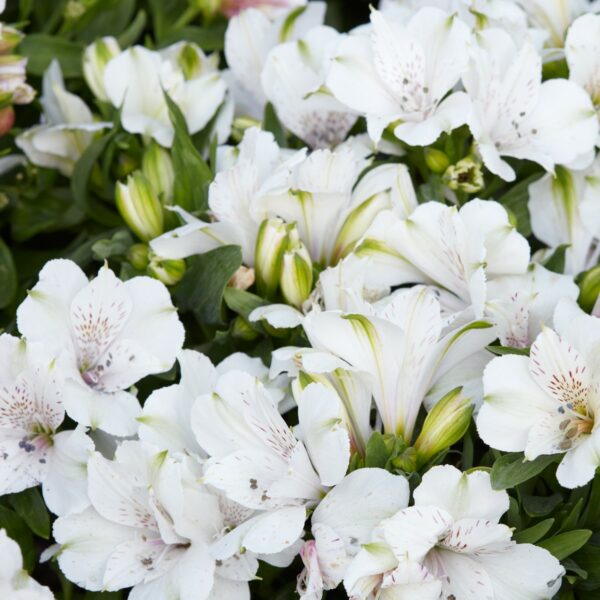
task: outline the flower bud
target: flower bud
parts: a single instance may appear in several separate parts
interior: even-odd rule
[[[252,286],[255,282],[255,274],[254,269],[241,265],[237,270],[230,279],[227,286],[245,291]]]
[[[444,152],[434,148],[426,148],[424,151],[424,156],[427,167],[434,173],[441,174],[445,172],[450,163],[448,156]]]
[[[20,43],[24,36],[24,34],[12,27],[0,24],[0,55],[8,54]]]
[[[0,55],[0,92],[2,95],[2,104],[7,105],[8,103],[23,104],[29,103],[35,97],[35,92],[30,86],[26,84],[26,71],[27,59],[17,55]]]
[[[154,192],[165,205],[171,204],[175,177],[173,165],[170,153],[155,142],[153,140],[144,153],[142,160],[142,171],[152,188]]]
[[[127,252],[126,258],[136,270],[144,270],[148,267],[150,259],[149,256],[149,248],[147,244],[139,243],[131,246]]]
[[[280,280],[280,287],[286,302],[300,309],[302,305],[311,293],[313,285],[313,274],[312,261],[309,253],[306,247],[299,238],[296,227],[288,233],[288,248],[283,255],[283,261]]]
[[[186,271],[186,264],[184,259],[162,259],[157,257],[153,257],[150,262],[147,268],[148,274],[168,286],[172,286],[178,283],[183,277]]]
[[[478,192],[482,190],[484,186],[484,179],[480,163],[469,157],[467,157],[448,167],[443,176],[444,182],[451,190],[464,192],[470,194]]]
[[[103,37],[87,47],[84,52],[83,57],[83,71],[85,79],[90,89],[98,99],[108,103],[109,99],[105,89],[104,80],[104,74],[105,68],[109,61],[122,52],[116,39],[112,37]]]
[[[231,135],[234,140],[239,143],[243,138],[246,130],[255,127],[261,127],[261,122],[251,117],[242,116],[240,117],[236,117],[233,122]]]
[[[202,51],[196,44],[190,43],[183,43],[177,56],[177,63],[181,70],[186,81],[188,81],[200,77],[203,73],[205,65],[206,57]]]
[[[579,280],[580,295],[579,296],[578,301],[581,307],[587,312],[593,311],[594,316],[598,316],[596,307],[598,299],[600,296],[600,266],[596,266],[580,275]]]
[[[277,290],[282,265],[283,255],[287,245],[287,233],[289,228],[282,219],[277,218],[265,219],[259,228],[255,251],[255,272],[257,289],[261,297],[272,298]]]
[[[232,336],[237,339],[240,339],[246,341],[251,341],[255,340],[258,336],[257,332],[242,316],[238,315],[233,321],[232,332]]]
[[[143,241],[148,241],[163,234],[163,208],[153,191],[148,181],[140,171],[136,171],[127,178],[127,184],[118,182],[116,188],[116,205],[122,217],[133,232]]]
[[[462,388],[456,388],[448,393],[434,406],[425,419],[422,430],[413,446],[417,450],[418,467],[422,466],[442,451],[452,446],[464,436],[469,426],[474,406],[470,398],[465,398],[462,393]]]

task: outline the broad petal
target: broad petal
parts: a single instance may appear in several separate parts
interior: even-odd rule
[[[560,484],[565,487],[571,489],[582,486],[586,484],[593,479],[597,469],[600,464],[600,434],[597,429],[574,448],[568,451],[562,460],[557,470],[557,478]]]
[[[32,439],[28,432],[8,429],[0,429],[0,495],[11,493],[16,493],[37,485],[45,479],[48,469],[48,456],[50,448],[50,444],[47,438],[39,436]]]
[[[440,572],[443,588],[443,595],[454,596],[463,600],[495,600],[495,594],[493,585],[489,576],[476,559],[468,555],[460,554],[450,551],[436,549],[427,560],[436,563]]]
[[[600,81],[599,77],[600,71],[600,17],[594,14],[588,13],[576,18],[569,28],[565,42],[565,53],[569,69],[569,79],[584,88],[590,95],[595,105],[600,102]]]
[[[503,514],[508,510],[509,500],[506,491],[494,491],[491,486],[489,473],[482,471],[474,471],[468,474],[462,472],[450,465],[436,466],[429,470],[424,476],[421,483],[414,493],[415,504],[419,506],[436,506],[446,511],[456,520],[466,518],[483,519],[498,523]]]

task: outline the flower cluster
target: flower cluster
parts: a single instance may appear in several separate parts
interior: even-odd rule
[[[119,20],[97,2],[68,2],[61,28],[82,61],[48,56],[41,70],[40,122],[13,130],[15,157],[0,171],[11,183],[3,187],[0,224],[12,237],[12,248],[0,238],[0,550],[0,598],[19,600],[67,600],[53,586],[102,594],[127,590],[129,600],[249,600],[259,581],[276,582],[267,594],[295,593],[304,600],[541,600],[581,598],[600,589],[600,509],[600,154],[600,6],[580,0],[382,0],[364,23],[343,33],[326,23],[327,2],[294,0],[194,1],[176,18],[165,8],[149,7],[155,39],[139,39],[148,24],[143,11],[119,32],[84,28],[100,14]],[[25,60],[10,54],[22,38],[15,28],[0,26],[0,107],[31,101],[35,92],[25,82]],[[34,574],[32,533],[48,540]],[[223,57],[205,39],[223,26]],[[66,230],[66,248],[46,250]],[[47,13],[21,4],[34,21]],[[40,33],[23,50],[47,39]],[[203,30],[188,24],[202,18]]]

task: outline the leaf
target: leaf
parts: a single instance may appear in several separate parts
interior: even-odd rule
[[[564,501],[563,496],[559,493],[555,493],[549,496],[524,495],[522,499],[522,508],[528,516],[535,518],[545,517],[553,513]]]
[[[71,191],[73,195],[75,203],[83,212],[99,223],[108,227],[113,227],[123,224],[119,216],[102,203],[92,201],[89,195],[89,181],[94,167],[97,161],[108,145],[116,135],[116,129],[93,141],[84,152],[75,165],[71,181]]]
[[[165,98],[168,106],[170,118],[175,130],[175,134],[172,149],[172,156],[175,178],[173,194],[174,198],[174,203],[189,211],[205,211],[208,207],[208,186],[213,177],[212,172],[193,144],[188,131],[184,116],[179,108],[165,92]]]
[[[504,206],[513,215],[517,222],[516,226],[518,231],[527,238],[532,234],[528,204],[529,194],[528,190],[529,186],[541,177],[543,173],[536,173],[519,182],[503,195],[498,198],[498,202]]]
[[[581,515],[583,508],[584,502],[584,498],[578,498],[580,499],[576,502],[571,510],[564,519],[561,524],[559,531],[567,531],[576,528],[579,523],[579,519]]]
[[[513,539],[519,543],[529,543],[534,544],[543,538],[553,526],[556,519],[550,518],[542,521],[533,526],[518,532],[513,535]]]
[[[45,539],[50,539],[50,517],[43,499],[37,487],[33,487],[17,494],[11,494],[9,497],[9,502],[17,513],[35,534]]]
[[[126,29],[120,33],[120,34],[117,38],[120,48],[127,48],[135,43],[143,32],[147,23],[147,14],[143,9],[138,11],[134,19]]]
[[[82,55],[85,45],[81,43],[69,41],[63,38],[39,33],[34,33],[26,36],[18,47],[18,54],[28,57],[27,72],[33,75],[41,76],[54,58],[58,59],[65,78],[82,77]]]
[[[390,453],[380,432],[375,431],[368,440],[365,455],[365,467],[370,468],[384,468],[388,460]]]
[[[180,308],[192,312],[200,324],[211,325],[222,325],[221,307],[225,288],[230,279],[242,263],[241,247],[229,245],[218,248],[194,258],[183,279],[174,289],[174,295]]]
[[[228,307],[234,312],[247,319],[252,311],[259,307],[267,305],[269,303],[262,298],[249,292],[235,288],[229,287],[225,289],[224,299]]]
[[[487,350],[498,356],[510,355],[511,354],[525,356],[529,356],[530,352],[530,348],[516,348],[507,346],[495,345],[491,345],[486,347]]]
[[[578,283],[580,290],[578,301],[582,309],[590,314],[600,293],[600,265],[598,265],[580,275],[578,279]]]
[[[523,453],[509,453],[502,456],[494,462],[491,472],[491,481],[493,489],[498,490],[509,489],[532,478],[540,473],[548,466],[557,461],[557,455],[544,455],[530,461],[525,461]]]
[[[537,545],[547,550],[559,560],[566,558],[584,546],[592,535],[592,531],[587,529],[581,529],[563,533],[538,543]]]
[[[124,255],[133,243],[132,236],[128,230],[120,230],[113,234],[111,238],[106,238],[96,241],[91,247],[93,253],[96,258],[100,260],[104,260],[114,256]]]
[[[12,302],[17,292],[17,277],[16,270],[12,254],[9,248],[0,237],[0,309],[4,308]]]
[[[570,245],[571,244],[561,244],[556,248],[552,254],[543,264],[545,268],[556,273],[563,274],[565,269],[566,252]]]
[[[269,102],[265,107],[263,121],[263,129],[273,134],[277,143],[281,147],[286,147],[287,143],[286,136],[282,125],[272,104]]]
[[[5,529],[8,536],[18,543],[21,549],[25,569],[31,570],[36,562],[36,553],[34,541],[31,531],[21,517],[15,512],[9,509],[4,506],[0,505],[0,529]]]
[[[75,23],[73,30],[77,39],[88,44],[110,32],[110,35],[117,36],[124,31],[134,16],[136,9],[136,0],[102,0],[91,5],[79,19]]]
[[[587,544],[574,554],[572,558],[576,561],[577,565],[588,573],[587,581],[578,583],[578,589],[587,591],[600,588],[600,546],[591,543]]]

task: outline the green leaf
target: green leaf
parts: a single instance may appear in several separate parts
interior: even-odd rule
[[[9,305],[13,300],[17,291],[17,277],[16,270],[12,254],[9,248],[0,237],[0,309]]]
[[[491,481],[493,489],[498,490],[511,488],[524,482],[532,478],[540,473],[548,466],[557,461],[557,455],[544,455],[530,461],[525,461],[523,453],[509,453],[502,456],[494,462],[491,472]]]
[[[116,129],[93,141],[84,152],[75,165],[71,181],[71,191],[73,195],[76,206],[82,211],[99,223],[109,227],[115,227],[122,223],[121,218],[116,213],[100,202],[92,201],[89,194],[89,181],[94,167],[97,161],[116,134]]]
[[[128,230],[120,230],[113,234],[112,237],[96,241],[91,247],[93,253],[96,258],[100,260],[104,260],[114,256],[124,255],[133,243],[133,238]]]
[[[533,526],[518,532],[513,535],[514,540],[520,543],[529,543],[534,544],[543,538],[549,531],[552,527],[555,521],[553,518],[549,518],[540,522]]]
[[[5,529],[8,536],[18,543],[21,549],[25,569],[30,571],[34,566],[36,562],[36,551],[33,536],[28,526],[18,514],[4,506],[0,505],[0,529]]]
[[[375,431],[368,440],[365,455],[365,467],[372,468],[384,468],[390,455],[390,452],[386,445],[383,437],[380,432]]]
[[[568,531],[576,528],[579,523],[579,519],[581,515],[583,509],[584,503],[584,498],[580,498],[574,505],[571,510],[566,516],[561,523],[559,531]]]
[[[545,517],[553,513],[564,501],[563,496],[558,492],[548,496],[539,496],[524,494],[522,498],[522,508],[528,516],[535,518]]]
[[[583,310],[589,313],[591,312],[600,293],[600,265],[598,265],[580,275],[578,278],[578,283],[580,290],[578,301]]]
[[[262,298],[256,295],[246,291],[231,287],[225,288],[224,299],[229,309],[245,318],[247,320],[251,312],[257,308],[268,304],[268,302]]]
[[[577,565],[588,573],[586,581],[578,583],[578,589],[586,591],[592,590],[600,588],[600,546],[590,543],[581,548],[572,558],[576,561]]]
[[[556,273],[563,274],[565,269],[566,252],[570,245],[571,244],[562,244],[557,247],[549,258],[544,262],[543,266],[547,269]]]
[[[592,535],[592,531],[587,529],[581,529],[563,533],[538,543],[537,545],[547,550],[559,560],[566,558],[584,546]]]
[[[85,12],[76,22],[72,30],[74,32],[77,39],[88,44],[92,42],[97,38],[109,34],[116,37],[124,31],[134,16],[136,9],[136,0],[102,0],[91,5]]]
[[[511,212],[517,222],[517,230],[527,238],[532,234],[528,204],[529,194],[528,189],[530,185],[541,177],[543,173],[536,173],[519,182],[503,195],[498,198],[498,202]]]
[[[175,175],[174,190],[174,203],[187,210],[196,211],[205,211],[208,207],[208,186],[212,180],[213,176],[212,172],[193,144],[188,131],[184,116],[179,108],[165,92],[165,97],[169,110],[170,119],[175,130],[175,134],[172,149],[172,157]]]
[[[223,324],[221,312],[222,300],[227,283],[242,263],[241,250],[239,246],[223,246],[194,258],[183,279],[174,289],[174,295],[180,308],[193,313],[199,324],[218,326]]]
[[[147,14],[143,9],[138,11],[134,19],[126,29],[120,33],[120,34],[117,38],[120,48],[127,48],[135,43],[143,32],[147,23]]]
[[[525,356],[529,356],[530,352],[530,348],[519,348],[509,347],[498,345],[491,345],[486,347],[487,350],[498,356],[510,355],[511,354]]]
[[[9,502],[17,513],[35,534],[45,539],[50,539],[50,517],[43,499],[38,488],[34,487],[26,490],[17,494],[11,494],[9,497]]]
[[[263,130],[270,132],[274,135],[275,139],[280,147],[286,147],[287,143],[286,136],[282,125],[272,104],[269,102],[265,107],[263,122]]]
[[[18,54],[28,57],[27,70],[30,74],[41,76],[53,59],[58,59],[65,78],[82,77],[82,53],[85,47],[83,43],[72,42],[62,38],[44,34],[34,33],[26,36],[18,47]]]

